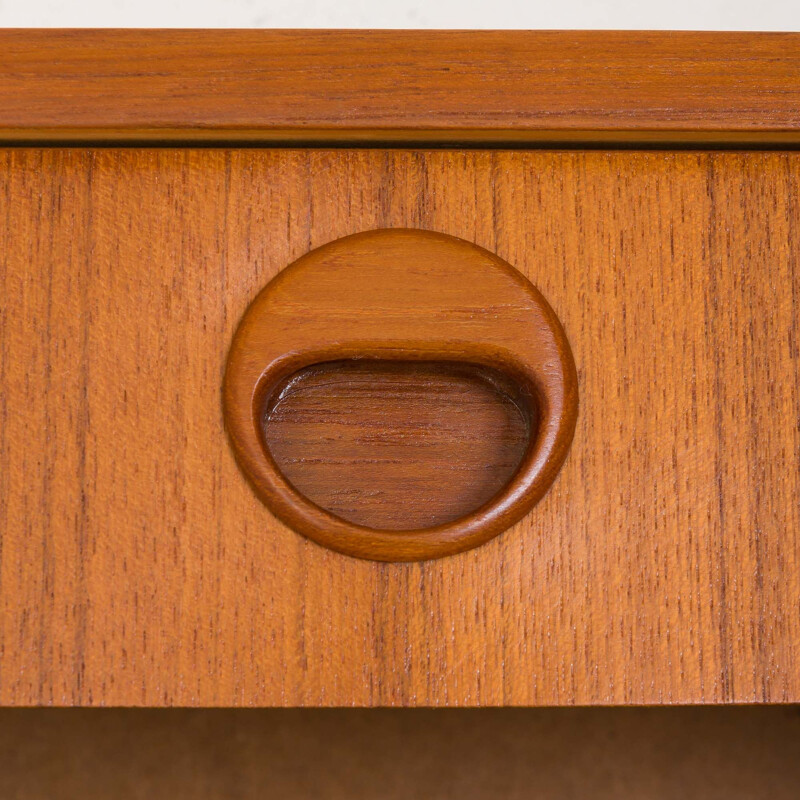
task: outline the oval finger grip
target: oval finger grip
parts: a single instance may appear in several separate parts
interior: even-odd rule
[[[223,395],[225,420],[237,459],[261,499],[288,526],[330,548],[357,557],[389,561],[421,560],[456,553],[479,545],[518,521],[546,493],[565,458],[577,418],[577,378],[570,348],[554,312],[530,282],[502,259],[475,245],[452,236],[420,230],[386,229],[346,236],[310,252],[279,273],[251,303],[237,329],[228,356]],[[341,476],[357,468],[359,488],[343,498]],[[445,491],[459,480],[459,466],[466,477],[467,494]],[[393,491],[369,488],[371,474],[376,486],[391,484]],[[524,428],[525,440],[516,451],[513,443]],[[365,419],[354,422],[365,397]],[[377,480],[383,463],[391,477]],[[454,431],[466,440],[453,448]],[[503,474],[499,488],[488,478]],[[474,460],[485,451],[487,466]],[[445,500],[431,494],[438,486]],[[414,452],[407,464],[401,454]]]

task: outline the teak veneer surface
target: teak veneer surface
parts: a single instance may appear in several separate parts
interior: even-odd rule
[[[0,141],[186,141],[375,142],[461,142],[612,141],[800,143],[800,33],[738,33],[595,31],[366,31],[274,30],[270,31],[126,30],[0,30]]]
[[[295,374],[264,417],[264,439],[281,472],[306,497],[345,520],[384,530],[423,529],[460,518],[492,499],[509,481],[522,460],[531,435],[530,415],[514,386],[499,373],[491,374],[470,365],[350,360],[309,367]]]
[[[800,514],[798,341],[800,155],[789,153],[291,151],[18,149],[0,152],[0,704],[116,705],[474,705],[800,701]],[[343,557],[297,535],[273,518],[238,470],[222,424],[222,370],[235,326],[252,298],[279,270],[317,245],[357,231],[386,227],[419,227],[459,236],[495,252],[533,280],[562,321],[577,363],[581,406],[571,451],[550,492],[522,522],[481,547],[452,557],[413,564],[380,564]]]

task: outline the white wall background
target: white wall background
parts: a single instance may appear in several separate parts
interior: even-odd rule
[[[72,0],[0,0],[0,27],[302,27],[399,28],[606,29],[747,30],[800,31],[800,0],[337,0]]]

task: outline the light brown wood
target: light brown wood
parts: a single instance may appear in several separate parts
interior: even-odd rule
[[[800,512],[798,344],[800,156],[790,153],[293,151],[16,149],[0,155],[0,699],[1,704],[171,705],[453,705],[800,701]],[[577,363],[581,405],[573,447],[551,491],[522,522],[476,550],[431,562],[383,565],[344,557],[308,541],[275,520],[242,478],[223,428],[220,385],[232,334],[245,308],[270,278],[309,249],[348,234],[378,227],[421,227],[471,240],[513,264],[542,291],[563,324]]]
[[[477,245],[439,232],[385,227],[344,237],[311,251],[279,273],[252,302],[236,330],[227,360],[223,395],[226,426],[242,468],[268,507],[290,526],[326,546],[349,555],[387,561],[411,561],[450,555],[482,544],[522,518],[551,486],[567,453],[575,427],[578,398],[574,360],[560,323],[540,293],[511,265]],[[430,368],[466,365],[493,371],[505,396],[514,398],[529,430],[524,451],[504,486],[481,502],[476,498],[465,515],[452,517],[431,526],[415,527],[408,516],[400,512],[389,527],[358,525],[310,499],[280,469],[265,442],[263,427],[283,392],[292,390],[292,380],[302,369],[343,360],[376,365],[423,362]],[[418,477],[419,459],[410,459],[392,475],[373,468],[372,490]],[[465,424],[453,438],[453,459],[469,427]],[[411,484],[404,503],[412,510],[419,507]],[[418,444],[427,436],[423,428],[412,433]]]
[[[298,800],[405,800],[410,797],[434,797],[438,800],[539,800],[592,798],[596,800],[674,800],[682,796],[711,800],[796,800],[800,771],[800,712],[788,707],[692,708],[413,710],[300,709],[278,710],[5,709],[0,712],[0,796],[15,800],[205,800],[270,797]]]
[[[310,143],[487,143],[620,142],[778,144],[800,144],[800,34],[607,31],[352,31],[0,30],[0,141],[60,141],[200,141]]]

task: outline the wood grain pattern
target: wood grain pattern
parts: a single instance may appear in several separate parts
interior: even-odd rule
[[[360,525],[387,530],[428,528],[458,519],[491,500],[508,483],[523,458],[531,434],[528,413],[521,409],[513,385],[505,391],[503,376],[460,364],[351,361],[307,367],[291,379],[291,385],[280,391],[264,422],[264,439],[281,472],[304,496],[340,517]]]
[[[56,140],[110,141],[223,140],[230,142],[446,142],[677,142],[800,143],[800,34],[769,33],[450,31],[285,31],[0,30],[0,139],[7,141]]]
[[[387,561],[410,561],[447,556],[481,545],[521,519],[547,492],[564,461],[574,434],[578,402],[576,367],[561,324],[543,296],[518,270],[487,250],[465,240],[439,232],[393,227],[355,233],[315,248],[280,272],[252,301],[235,332],[226,363],[223,397],[225,423],[237,460],[258,494],[279,519],[321,544],[348,555]],[[264,445],[263,418],[290,377],[306,367],[343,360],[419,362],[478,366],[496,375],[499,390],[515,398],[531,429],[519,465],[502,489],[465,515],[428,527],[406,527],[401,516],[390,529],[357,525],[316,504],[288,481]],[[418,464],[407,461],[405,476],[412,475]],[[409,494],[406,505],[412,508],[416,499]]]
[[[0,682],[1,704],[158,705],[510,705],[800,701],[800,509],[798,351],[800,157],[791,153],[499,152],[11,149],[0,153]],[[386,226],[422,227],[460,236],[499,254],[539,286],[564,324],[578,367],[582,407],[571,452],[550,492],[526,519],[479,549],[435,562],[379,565],[344,557],[309,542],[275,521],[241,476],[223,430],[220,391],[226,354],[239,317],[266,280],[314,246],[357,231]]]

